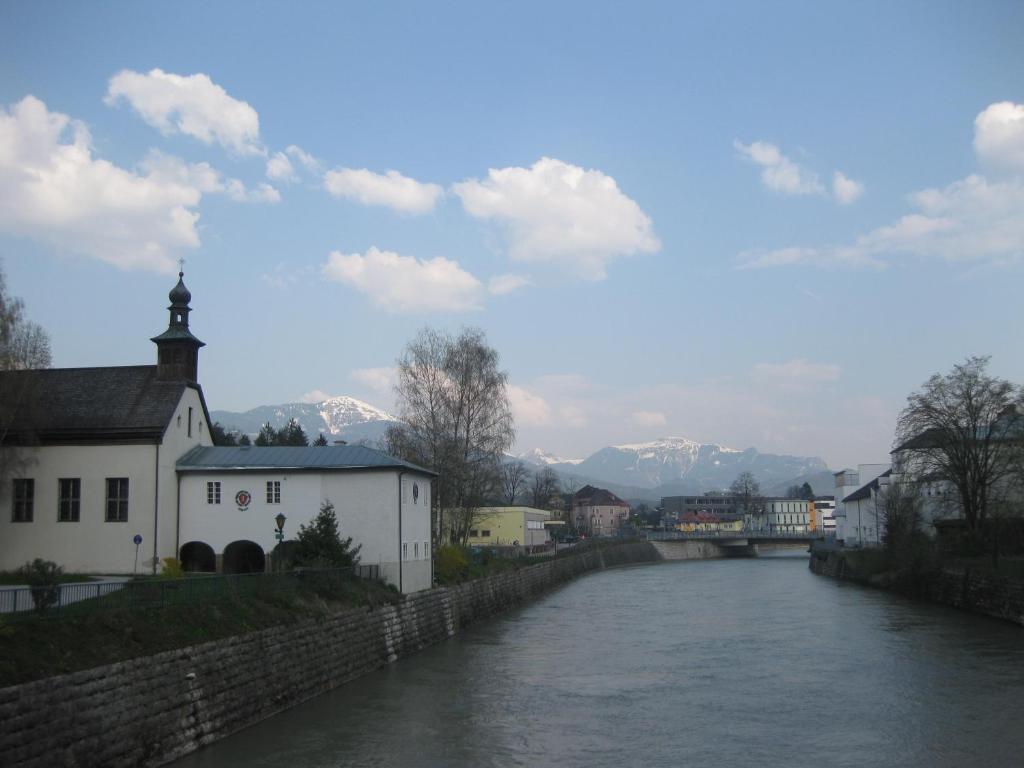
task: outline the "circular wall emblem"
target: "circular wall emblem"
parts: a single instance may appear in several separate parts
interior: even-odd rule
[[[414,500],[414,504],[418,502],[419,491],[418,484],[414,482],[412,489],[412,492]]]
[[[252,498],[250,493],[245,490],[241,490],[235,494],[235,501],[240,511],[246,511],[251,503]]]

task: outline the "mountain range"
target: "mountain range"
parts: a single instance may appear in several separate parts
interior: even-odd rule
[[[662,496],[699,493],[726,489],[741,472],[748,471],[754,474],[766,495],[782,495],[790,485],[809,482],[817,493],[828,493],[833,478],[821,458],[762,453],[755,448],[738,450],[711,443],[700,443],[681,437],[666,437],[654,441],[607,446],[583,459],[566,459],[538,448],[512,457],[535,467],[549,467],[561,476],[580,484],[598,484],[629,500],[656,500]],[[210,417],[228,429],[234,429],[254,437],[265,422],[278,429],[294,417],[312,440],[322,431],[329,440],[375,444],[382,439],[387,428],[396,422],[394,417],[382,409],[351,397],[339,396],[316,403],[291,403],[258,407],[245,412],[213,411]]]
[[[375,443],[382,439],[388,427],[396,421],[392,415],[381,409],[352,397],[338,396],[315,403],[289,403],[277,405],[260,406],[244,412],[236,412],[221,410],[210,411],[211,418],[229,430],[236,430],[254,438],[264,424],[269,423],[276,429],[283,427],[292,418],[296,419],[312,441],[322,431],[329,440],[344,440],[349,443]]]

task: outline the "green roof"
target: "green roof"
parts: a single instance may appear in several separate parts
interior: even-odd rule
[[[196,447],[181,457],[176,464],[179,472],[222,470],[319,470],[332,471],[370,469],[393,469],[435,476],[435,472],[377,450],[361,446],[316,446],[304,447],[219,446],[215,447]]]

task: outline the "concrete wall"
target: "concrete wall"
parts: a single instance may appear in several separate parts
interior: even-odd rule
[[[0,489],[0,570],[13,569],[36,557],[55,561],[67,570],[104,573],[132,573],[136,551],[132,538],[137,534],[144,538],[139,550],[139,571],[151,570],[155,559],[175,556],[176,496],[174,462],[195,445],[211,445],[208,428],[203,422],[202,406],[197,391],[187,387],[160,444],[43,446],[29,451],[34,461],[20,476],[35,479],[33,521],[16,523],[12,521],[10,482]],[[126,522],[106,522],[106,478],[121,477],[129,478],[129,504]],[[58,522],[58,479],[78,477],[81,481],[80,521]],[[193,435],[188,436],[188,408],[193,408]]]
[[[359,609],[108,666],[0,689],[0,753],[4,767],[61,765],[80,768],[160,765],[450,636],[474,622],[509,610],[580,574],[614,565],[657,561],[657,552],[648,543],[629,543],[549,561],[453,588],[426,590],[406,598],[396,606]]]

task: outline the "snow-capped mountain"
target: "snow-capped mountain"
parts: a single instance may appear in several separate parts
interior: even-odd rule
[[[581,463],[584,459],[568,459],[562,458],[550,452],[535,447],[533,450],[518,454],[515,458],[525,462],[541,466],[556,465],[576,465]]]
[[[603,482],[649,489],[660,488],[666,493],[693,493],[727,488],[740,472],[751,471],[764,488],[799,477],[828,469],[825,463],[818,457],[801,457],[761,453],[753,447],[742,451],[715,444],[702,444],[682,437],[667,437],[649,442],[608,446],[596,452],[581,462],[570,464],[547,463],[556,470],[590,478]]]
[[[369,441],[374,442],[382,438],[388,426],[397,421],[392,415],[380,408],[348,396],[338,396],[316,403],[289,403],[277,405],[261,406],[244,412],[212,411],[210,417],[227,429],[233,429],[254,436],[267,421],[276,429],[283,426],[294,417],[312,440],[321,432],[330,438],[343,439],[349,442]]]

